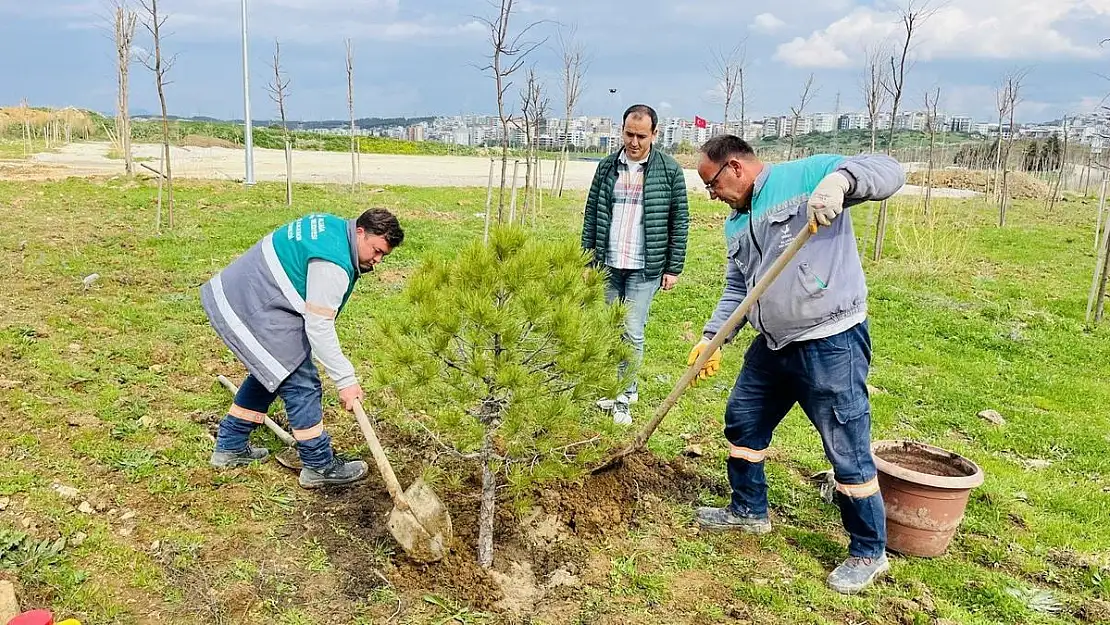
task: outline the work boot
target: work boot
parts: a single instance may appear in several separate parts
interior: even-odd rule
[[[870,586],[873,582],[889,570],[889,562],[885,553],[876,558],[850,557],[835,569],[827,578],[828,585],[835,591],[842,594],[855,594]]]
[[[329,464],[319,468],[303,467],[299,476],[299,485],[306,489],[312,489],[330,486],[337,486],[349,484],[365,478],[368,472],[368,466],[366,462],[359,460],[344,460],[336,456]]]
[[[768,516],[744,515],[735,513],[731,507],[720,508],[706,507],[699,507],[696,511],[696,519],[701,530],[712,532],[739,531],[754,534],[765,534],[770,532],[772,528]]]
[[[614,404],[613,411],[613,420],[616,425],[629,426],[633,423],[628,404],[618,401]]]
[[[226,469],[245,466],[257,461],[263,461],[268,457],[269,453],[268,448],[248,446],[240,451],[232,451],[216,449],[212,454],[210,458],[210,465],[217,469]]]
[[[602,399],[597,401],[596,404],[598,408],[604,411],[614,410],[616,403],[623,403],[629,405],[638,402],[638,392],[634,392],[632,393],[623,393],[619,395],[614,399]]]

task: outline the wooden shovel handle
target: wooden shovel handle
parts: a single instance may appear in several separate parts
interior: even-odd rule
[[[264,425],[269,429],[285,444],[291,447],[295,447],[297,443],[293,436],[288,433],[279,425],[267,416],[264,416]],[[238,392],[238,387],[223,375],[219,375],[217,379],[234,397]]]
[[[378,469],[386,485],[387,489],[397,508],[403,511],[408,510],[410,507],[404,495],[400,484],[373,428],[360,402],[356,401],[354,407],[355,418],[367,442]]]
[[[733,332],[757,301],[814,233],[812,225],[805,228],[781,254],[726,321],[693,364],[689,366],[668,396],[657,409],[653,417],[626,447],[613,455],[593,471],[595,473],[611,467],[627,456],[643,448],[674,405],[702,369],[711,356],[721,347],[728,336]]]

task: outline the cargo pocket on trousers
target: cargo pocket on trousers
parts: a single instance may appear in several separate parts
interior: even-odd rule
[[[830,424],[832,431],[832,447],[838,455],[852,457],[870,453],[869,445],[870,441],[870,409],[868,400],[864,395],[834,406],[833,413],[834,422]]]

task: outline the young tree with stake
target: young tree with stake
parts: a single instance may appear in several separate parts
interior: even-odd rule
[[[557,189],[557,196],[562,197],[565,181],[565,170],[569,157],[570,135],[570,126],[573,115],[582,91],[585,73],[589,62],[585,50],[585,46],[575,38],[576,29],[572,28],[569,34],[565,37],[560,34],[560,49],[563,65],[562,83],[563,87],[565,107],[564,138],[561,157],[559,163],[559,173]]]
[[[158,0],[140,0],[140,4],[145,14],[144,26],[152,37],[154,51],[141,62],[154,74],[161,108],[162,148],[162,160],[158,190],[156,216],[156,231],[161,232],[163,200],[163,181],[168,193],[168,219],[170,228],[174,228],[174,195],[171,160],[168,114],[165,93],[166,82],[165,77],[176,61],[176,55],[166,59],[162,56],[161,43],[162,30],[167,18],[158,12]]]
[[[806,107],[818,91],[813,88],[814,74],[811,73],[805,83],[801,94],[799,103],[797,107],[791,106],[792,119],[791,136],[789,155],[790,160],[794,158],[794,149],[798,132],[800,121]]]
[[[529,42],[524,39],[532,29],[544,22],[532,22],[519,32],[513,34],[510,29],[510,19],[513,14],[514,0],[500,0],[492,5],[499,8],[496,18],[476,17],[486,26],[491,47],[490,63],[479,69],[489,72],[494,80],[499,119],[501,128],[501,172],[498,199],[497,223],[502,223],[504,219],[505,193],[509,146],[509,130],[512,114],[506,108],[505,96],[512,84],[510,78],[525,63],[527,55],[545,42],[546,38],[538,42]]]
[[[903,33],[903,42],[898,57],[892,56],[888,60],[891,69],[888,80],[883,83],[886,90],[891,99],[891,126],[886,151],[887,155],[891,154],[894,144],[898,110],[904,91],[905,81],[909,63],[909,54],[914,37],[923,23],[933,12],[929,7],[929,1],[909,0],[906,6],[900,10],[899,15]],[[888,208],[888,200],[882,200],[880,207],[872,259],[876,261],[881,260],[885,238]]]
[[[280,60],[280,42],[275,39],[275,49],[272,66],[274,71],[273,81],[268,86],[271,98],[277,104],[282,128],[286,167],[286,206],[292,206],[292,144],[286,116],[285,103],[288,95],[289,79],[282,75]]]
[[[742,137],[745,129],[744,77],[745,50],[743,42],[727,52],[718,49],[712,50],[712,64],[709,70],[710,75],[716,82],[719,97],[723,106],[723,113],[724,133],[729,135],[729,119],[732,102],[739,96],[740,106],[740,130],[737,134]]]
[[[131,129],[129,107],[129,74],[134,38],[139,14],[127,5],[126,0],[117,0],[114,15],[114,39],[117,56],[117,98],[116,137],[119,149],[124,157],[126,174],[130,176],[134,173],[134,164],[131,143]]]

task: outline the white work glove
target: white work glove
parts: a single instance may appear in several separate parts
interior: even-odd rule
[[[834,172],[824,177],[810,195],[807,207],[808,220],[811,230],[816,231],[817,224],[824,226],[830,226],[833,220],[842,212],[845,195],[850,188],[850,181],[845,175],[839,172]]]

